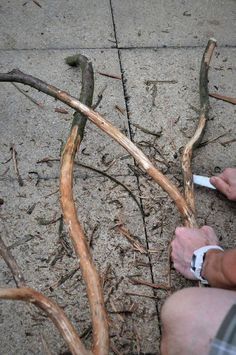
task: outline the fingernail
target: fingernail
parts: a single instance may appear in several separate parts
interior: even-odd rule
[[[217,181],[217,177],[213,176],[215,177],[211,177],[210,180],[211,183],[215,183]]]

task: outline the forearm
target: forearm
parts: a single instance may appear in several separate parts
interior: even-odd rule
[[[204,262],[202,272],[202,277],[208,280],[209,284],[214,287],[236,290],[236,249],[232,249],[224,252],[216,250],[211,250],[207,252]]]

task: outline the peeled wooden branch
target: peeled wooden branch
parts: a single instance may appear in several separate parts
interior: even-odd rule
[[[38,90],[63,102],[77,111],[82,113],[102,130],[112,137],[128,151],[146,172],[149,175],[167,192],[176,205],[183,218],[184,222],[192,226],[196,225],[194,214],[187,204],[184,198],[176,186],[152,164],[150,160],[144,155],[142,151],[135,146],[132,142],[115,127],[107,121],[98,113],[89,108],[74,97],[70,96],[67,92],[63,91],[36,78],[30,75],[25,74],[18,70],[15,69],[8,73],[4,73],[0,74],[0,82],[17,82],[26,84]],[[74,132],[74,139],[76,136],[76,132]]]
[[[27,287],[26,282],[22,273],[14,257],[9,250],[0,236],[0,254],[10,269],[18,289],[0,289],[0,298],[5,299],[13,299],[22,300],[28,302],[33,303],[39,308],[45,311],[51,320],[52,320],[59,331],[73,354],[77,355],[81,354],[86,355],[92,354],[84,348],[84,347],[75,329],[68,319],[61,308],[51,301],[46,297],[40,293],[34,290]]]
[[[18,289],[10,288],[0,288],[0,299],[13,300],[28,302],[34,305],[44,311],[47,315],[53,322],[62,335],[70,350],[74,355],[91,355],[92,353],[86,350],[79,337],[76,330],[66,316],[63,310],[55,303],[40,293],[30,288],[16,288]]]
[[[61,194],[61,203],[65,221],[68,226],[75,249],[77,255],[80,260],[80,264],[87,287],[90,306],[92,315],[94,350],[93,354],[108,354],[109,349],[108,347],[109,341],[107,320],[104,303],[102,289],[100,282],[99,276],[93,264],[92,260],[83,231],[77,219],[76,209],[74,204],[72,188],[73,184],[73,171],[74,157],[77,149],[83,137],[83,133],[87,118],[80,113],[75,112],[73,120],[71,133],[66,144],[62,155],[60,188]],[[17,299],[32,302],[37,306],[45,311],[51,318],[63,336],[73,354],[92,354],[86,350],[72,325],[58,306],[36,291],[26,288],[22,288],[18,294],[17,290],[5,289],[0,292],[0,298]],[[66,60],[69,65],[80,66],[82,70],[82,87],[80,96],[80,100],[88,105],[92,105],[92,101],[94,86],[93,71],[91,63],[82,55],[70,57]],[[0,237],[0,252],[12,272],[18,287],[21,286],[26,286],[23,276],[15,260]],[[76,130],[76,136],[73,135]],[[30,301],[33,297],[34,301]]]
[[[190,140],[186,145],[183,152],[182,159],[182,166],[184,181],[184,191],[185,199],[192,213],[195,214],[195,209],[194,188],[192,172],[191,165],[191,161],[194,148],[198,146],[201,141],[205,128],[208,117],[209,105],[208,80],[208,71],[210,62],[216,43],[216,39],[210,39],[204,52],[201,64],[200,73],[199,87],[200,99],[200,114],[197,128],[193,136]],[[195,224],[193,225],[186,220],[186,226],[198,226]]]
[[[73,170],[75,154],[82,140],[85,126],[87,118],[83,114],[76,112],[73,119],[71,132],[69,136],[63,151],[61,160],[60,183],[60,195],[62,209],[64,220],[68,228],[76,254],[79,260],[84,280],[86,284],[91,313],[93,332],[93,354],[106,355],[109,351],[109,340],[107,316],[106,314],[103,293],[99,275],[94,265],[84,232],[79,222],[73,196]],[[66,62],[71,65],[82,65],[82,87],[80,96],[80,100],[84,103],[90,106],[92,105],[94,76],[93,75],[93,69],[91,63],[83,55],[79,55],[67,58]]]
[[[106,355],[109,351],[109,342],[108,325],[102,289],[99,275],[95,268],[83,230],[79,222],[73,196],[73,168],[75,154],[82,140],[87,117],[101,129],[123,146],[134,158],[147,174],[151,176],[170,196],[178,208],[186,225],[196,227],[193,186],[191,168],[191,160],[193,149],[199,144],[205,128],[209,106],[209,98],[207,80],[209,64],[216,42],[215,40],[210,40],[204,53],[201,66],[200,77],[200,99],[201,107],[198,127],[194,135],[185,148],[182,163],[184,173],[185,193],[185,199],[177,187],[151,163],[149,159],[125,136],[115,127],[103,118],[100,114],[89,108],[92,104],[93,88],[93,73],[91,65],[84,56],[69,57],[66,62],[70,65],[82,65],[83,80],[80,101],[67,93],[32,76],[25,74],[18,70],[14,70],[6,74],[0,74],[0,81],[19,82],[35,88],[61,101],[76,110],[74,117],[70,134],[62,154],[61,165],[60,185],[61,203],[64,219],[69,231],[75,250],[76,254],[79,259],[82,272],[86,285],[92,318],[93,334],[93,349],[92,353],[86,350],[74,328],[59,306],[41,294],[29,288],[9,289],[0,289],[0,298],[7,299],[21,300],[32,303],[46,312],[60,331],[73,354],[87,354]],[[9,267],[16,267],[8,262]]]

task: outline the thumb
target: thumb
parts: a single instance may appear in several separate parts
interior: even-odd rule
[[[218,190],[222,193],[227,196],[229,191],[229,185],[223,180],[219,177],[213,177],[211,178],[210,179],[210,183],[214,186],[215,186],[217,190]]]

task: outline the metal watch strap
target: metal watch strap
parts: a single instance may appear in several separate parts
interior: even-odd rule
[[[203,265],[204,259],[205,254],[210,250],[219,250],[223,251],[224,250],[220,247],[216,245],[212,245],[208,246],[205,246],[195,250],[192,257],[190,270],[199,281],[204,284],[208,284],[208,281],[201,276],[202,269]]]

